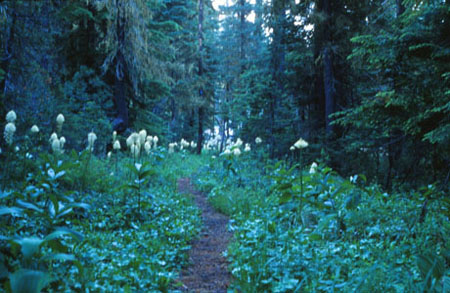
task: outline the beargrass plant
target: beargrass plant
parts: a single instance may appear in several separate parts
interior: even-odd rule
[[[209,198],[215,207],[231,215],[230,228],[235,235],[227,253],[233,278],[233,290],[247,292],[282,292],[349,291],[370,292],[378,291],[409,292],[444,292],[449,288],[450,272],[448,265],[450,227],[448,223],[449,206],[442,192],[432,186],[409,194],[400,192],[388,194],[377,186],[368,185],[364,176],[359,175],[346,179],[322,164],[312,164],[309,172],[301,180],[296,166],[289,168],[280,161],[266,169],[268,176],[263,177],[259,168],[251,168],[251,161],[239,169],[244,178],[258,178],[264,182],[255,186],[250,184],[246,189],[240,187],[235,177],[226,177],[227,169],[205,169],[196,175],[198,187],[209,192]],[[243,198],[253,198],[251,205],[242,205]],[[426,215],[422,221],[423,206],[427,208]],[[303,200],[303,210],[296,209]]]
[[[150,162],[146,162],[142,163],[136,163],[133,165],[127,165],[127,168],[135,175],[135,179],[130,183],[126,185],[127,188],[134,191],[137,197],[138,215],[141,216],[141,201],[142,191],[143,187],[149,183],[151,177],[154,173],[150,166]]]
[[[62,281],[60,273],[55,272],[64,268],[68,270],[74,265],[81,274],[83,266],[73,253],[73,243],[82,241],[83,236],[66,225],[68,219],[74,216],[76,209],[89,210],[89,205],[76,202],[70,192],[64,194],[59,188],[59,181],[66,173],[65,165],[62,161],[53,162],[51,155],[43,158],[43,165],[39,174],[29,174],[24,189],[3,195],[0,199],[0,220],[2,224],[0,230],[0,245],[2,265],[6,270],[9,282],[7,286],[11,292],[39,292],[46,286],[55,286]]]

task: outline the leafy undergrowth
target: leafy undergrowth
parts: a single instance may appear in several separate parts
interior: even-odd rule
[[[102,160],[85,152],[55,156],[42,154],[38,159],[25,180],[16,182],[13,190],[1,193],[0,202],[0,280],[3,291],[22,292],[38,292],[43,289],[47,291],[98,291],[102,292],[133,291],[166,291],[177,286],[175,282],[178,273],[185,264],[190,241],[198,232],[201,224],[198,210],[195,206],[190,195],[177,193],[176,178],[189,174],[201,162],[201,158],[192,157],[188,164],[183,164],[185,155],[174,154],[166,158],[164,153],[155,150],[150,157],[142,158],[138,163],[129,158],[118,155],[110,160]],[[180,168],[180,162],[187,167]]]
[[[348,181],[325,166],[316,167],[301,178],[297,166],[290,168],[281,162],[275,165],[264,167],[255,160],[242,158],[238,161],[231,156],[223,156],[212,161],[198,173],[196,182],[200,189],[209,193],[209,199],[216,208],[232,217],[230,228],[234,233],[234,242],[229,246],[228,254],[235,290],[246,292],[327,292],[331,291],[382,292],[448,292],[450,288],[450,249],[449,198],[433,184],[415,192],[386,194],[376,186],[367,186],[364,176],[354,176]]]
[[[49,155],[42,153],[33,161],[20,152],[12,153],[7,161],[8,172],[2,179],[2,187],[6,186],[0,196],[0,272],[1,290],[9,292],[112,291],[165,291],[178,289],[177,274],[185,264],[190,241],[198,232],[201,224],[198,210],[189,195],[177,193],[176,179],[196,173],[197,188],[209,194],[209,199],[216,208],[231,217],[230,228],[235,235],[227,253],[233,278],[233,290],[245,292],[346,291],[368,292],[379,291],[445,292],[449,290],[450,233],[449,214],[449,199],[439,186],[429,185],[417,191],[386,193],[376,186],[368,185],[362,175],[346,179],[323,165],[300,174],[298,165],[291,167],[282,162],[266,166],[261,165],[267,159],[260,153],[227,154],[218,157],[189,155],[185,152],[169,154],[163,148],[153,150],[149,156],[133,159],[115,152],[109,160],[99,159],[88,151]]]

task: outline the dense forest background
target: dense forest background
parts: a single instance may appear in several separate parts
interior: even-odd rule
[[[68,148],[82,149],[85,145],[85,133],[94,130],[99,138],[98,154],[106,154],[110,134],[113,129],[124,135],[143,128],[160,137],[163,145],[183,138],[197,141],[197,152],[201,152],[206,128],[221,133],[221,149],[229,137],[241,137],[247,142],[260,136],[268,147],[267,153],[272,158],[290,158],[289,146],[301,136],[311,144],[306,155],[312,158],[320,157],[329,165],[344,174],[364,173],[373,181],[390,188],[395,184],[417,187],[424,183],[439,182],[445,186],[449,181],[450,85],[450,6],[448,0],[384,0],[315,0],[297,1],[281,0],[227,1],[227,5],[218,6],[209,0],[87,0],[62,1],[58,0],[26,1],[0,1],[0,117],[13,108],[19,116],[18,131],[24,132],[35,123],[50,135],[54,118],[60,112],[66,116],[66,135]]]
[[[450,145],[450,0],[29,0],[0,0],[0,112],[2,131],[0,142],[0,292],[305,292],[450,292]]]

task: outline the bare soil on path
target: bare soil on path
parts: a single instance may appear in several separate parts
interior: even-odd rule
[[[198,239],[192,243],[192,247],[189,253],[189,261],[190,265],[181,272],[180,278],[180,282],[184,284],[181,290],[184,292],[226,292],[230,282],[230,275],[227,269],[228,264],[222,252],[226,251],[230,239],[232,235],[227,229],[228,217],[216,211],[208,202],[206,197],[203,193],[196,190],[192,185],[189,178],[180,178],[177,183],[179,192],[193,194],[196,205],[202,212],[202,216],[203,228]]]

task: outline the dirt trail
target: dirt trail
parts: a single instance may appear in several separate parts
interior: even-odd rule
[[[189,255],[189,261],[190,265],[181,272],[180,280],[184,285],[181,289],[185,292],[226,292],[230,281],[230,275],[227,269],[227,264],[226,260],[223,256],[223,252],[226,251],[231,235],[227,229],[228,217],[218,212],[208,203],[205,195],[197,190],[192,186],[189,178],[182,178],[178,180],[178,191],[192,194],[198,207],[202,212],[203,229],[200,234],[200,238],[193,242]]]

